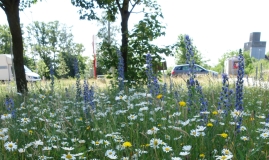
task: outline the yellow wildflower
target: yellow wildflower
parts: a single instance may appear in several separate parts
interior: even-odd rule
[[[201,158],[205,158],[205,154],[202,153],[198,156]]]
[[[122,146],[125,147],[131,147],[132,146],[131,142],[125,141],[127,142],[124,142]]]
[[[180,101],[179,104],[181,107],[185,107],[186,106],[186,102],[182,101]]]
[[[225,138],[229,137],[228,136],[228,134],[224,133],[223,133],[219,135],[222,137]]]
[[[209,127],[212,127],[213,125],[213,124],[209,122],[210,123],[207,123],[208,128]]]
[[[213,111],[212,113],[213,115],[217,115],[219,113],[217,111]]]
[[[156,97],[157,99],[161,99],[163,95],[162,94],[158,94]]]

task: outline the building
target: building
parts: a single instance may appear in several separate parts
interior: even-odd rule
[[[264,41],[260,41],[260,37],[261,33],[259,32],[252,32],[251,34],[250,32],[250,37],[249,42],[244,43],[244,51],[250,51],[250,56],[255,58],[258,59],[263,59],[265,58],[266,42]]]

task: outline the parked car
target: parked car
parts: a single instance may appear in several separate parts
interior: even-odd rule
[[[181,65],[177,65],[172,69],[171,73],[171,77],[176,77],[182,75],[187,74],[191,71],[190,70],[189,64],[183,64]],[[210,70],[204,68],[199,65],[195,64],[194,65],[194,73],[197,74],[202,74],[207,75],[218,76],[218,72],[217,72]]]

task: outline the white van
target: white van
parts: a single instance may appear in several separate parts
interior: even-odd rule
[[[0,54],[0,80],[5,81],[15,80],[14,79],[13,68],[12,63],[12,59],[10,54]],[[25,72],[26,78],[27,81],[30,82],[39,81],[41,80],[40,76],[36,73],[33,72],[28,68],[24,65]]]

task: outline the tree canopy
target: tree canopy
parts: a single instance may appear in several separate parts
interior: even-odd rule
[[[129,36],[130,38],[128,23],[131,14],[134,13],[134,8],[135,10],[136,6],[140,6],[142,10],[141,9],[141,13],[144,13],[146,19],[157,19],[157,17],[163,18],[163,16],[160,7],[155,0],[121,0],[123,1],[117,0],[99,0],[95,1],[81,0],[71,0],[72,4],[77,7],[81,7],[79,12],[81,20],[82,19],[89,19],[87,20],[99,19],[95,9],[98,8],[105,10],[107,16],[107,20],[111,21],[115,21],[115,20],[118,14],[119,15],[121,19],[121,51],[124,62],[124,69],[125,75],[127,72],[127,68],[131,66],[129,63],[130,57],[132,58],[133,54],[129,54]],[[148,37],[153,36],[155,35],[149,35],[150,36]],[[129,76],[124,76],[127,77]]]

